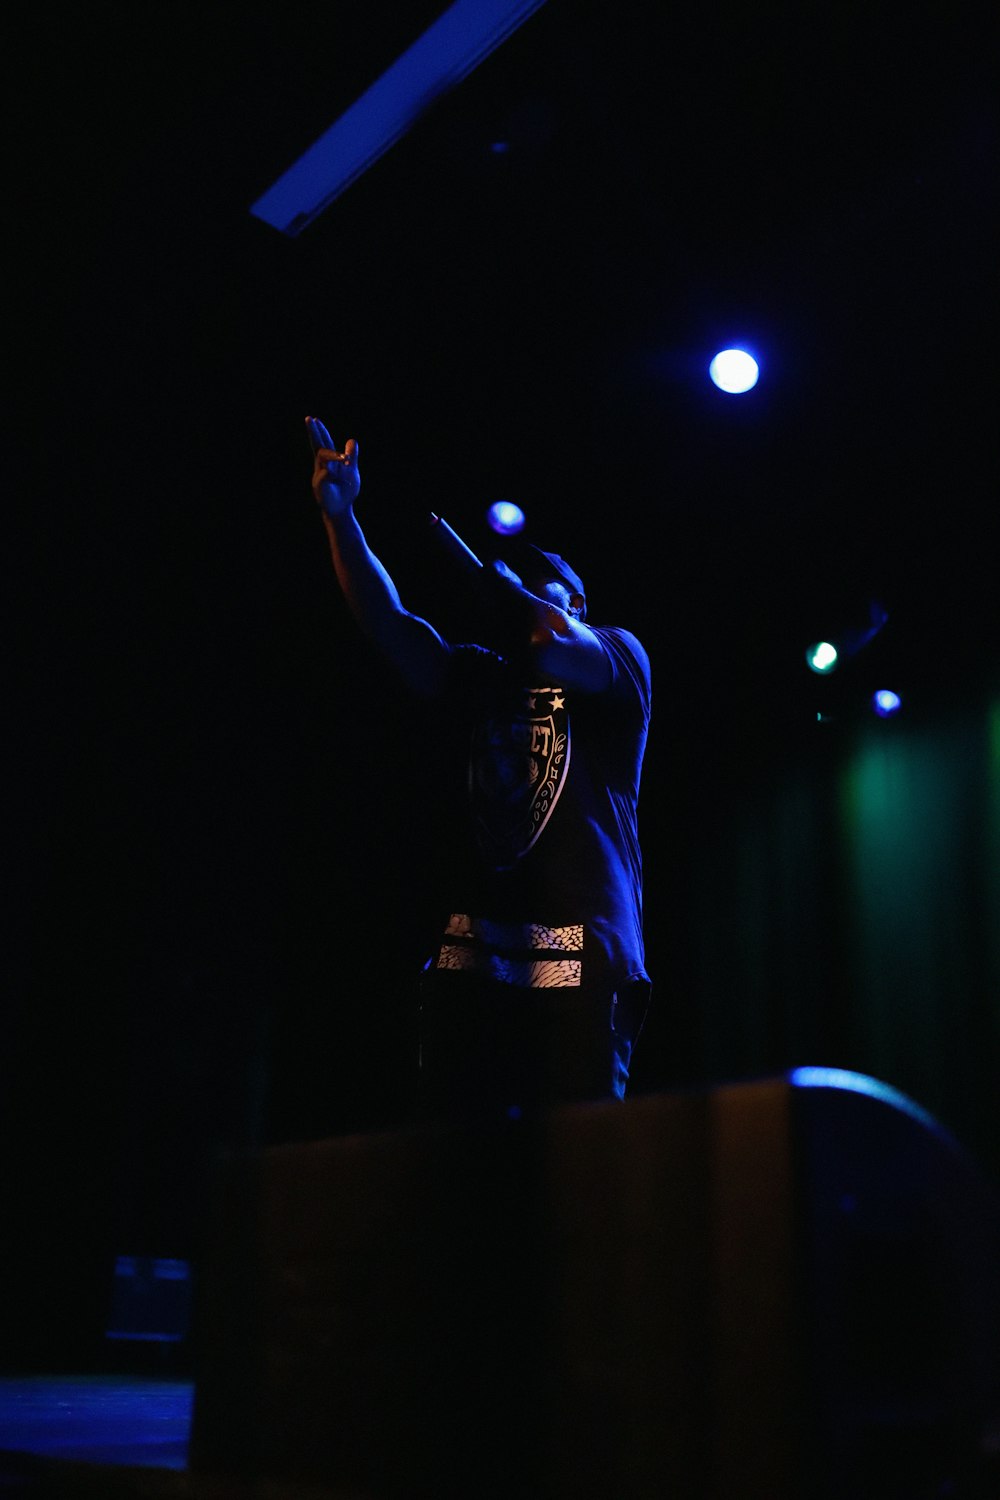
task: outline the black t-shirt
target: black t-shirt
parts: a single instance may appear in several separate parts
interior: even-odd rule
[[[599,694],[566,689],[549,678],[525,685],[506,661],[481,646],[455,646],[450,689],[444,701],[449,741],[464,752],[464,787],[454,789],[453,848],[446,866],[448,925],[435,967],[471,971],[506,983],[535,988],[619,987],[632,980],[646,980],[642,926],[642,868],[637,821],[640,776],[652,701],[647,652],[629,631],[612,627],[591,627],[609,656],[613,674],[609,686]]]

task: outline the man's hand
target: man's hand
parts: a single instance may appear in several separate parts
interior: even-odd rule
[[[313,494],[327,517],[334,519],[350,510],[360,490],[360,477],[358,465],[358,443],[349,438],[342,453],[337,451],[324,424],[318,418],[306,417],[307,432],[314,452],[314,468],[312,478]]]
[[[499,588],[513,588],[519,591],[524,589],[524,585],[519,575],[514,572],[506,563],[499,559],[493,559],[489,565],[489,574],[492,575],[491,582],[499,581]]]

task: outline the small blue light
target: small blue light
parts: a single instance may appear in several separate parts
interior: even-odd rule
[[[504,535],[511,535],[520,532],[525,524],[525,515],[521,508],[513,502],[507,501],[497,501],[490,508],[488,514],[488,523],[494,532]]]
[[[873,699],[874,712],[882,717],[887,717],[895,713],[901,706],[901,699],[893,690],[882,689],[875,692]]]
[[[709,364],[709,373],[712,380],[719,389],[727,393],[736,394],[744,393],[754,387],[759,377],[759,367],[757,361],[746,351],[735,347],[718,352]]]

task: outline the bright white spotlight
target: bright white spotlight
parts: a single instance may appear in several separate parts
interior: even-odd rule
[[[822,641],[811,645],[805,653],[807,663],[811,670],[821,675],[826,675],[834,669],[838,660],[838,653],[833,643]]]
[[[897,711],[901,706],[901,697],[892,690],[880,689],[873,696],[873,706],[875,713],[882,717],[888,717]]]
[[[756,360],[743,349],[731,348],[718,352],[710,363],[709,372],[711,379],[718,388],[726,393],[737,394],[750,390],[757,382],[759,375],[759,367]]]
[[[513,502],[500,500],[493,503],[488,512],[488,523],[492,530],[501,535],[512,535],[521,531],[525,523],[525,515],[521,508]]]

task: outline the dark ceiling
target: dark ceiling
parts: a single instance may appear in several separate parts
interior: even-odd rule
[[[15,168],[8,295],[16,345],[10,590],[24,683],[23,828],[41,865],[50,846],[67,852],[67,888],[99,845],[111,885],[142,855],[150,905],[185,880],[224,883],[234,859],[251,869],[284,857],[343,767],[359,772],[361,709],[344,718],[337,698],[356,642],[337,604],[308,487],[305,412],[363,445],[365,524],[415,607],[429,610],[448,578],[423,522],[435,508],[480,547],[484,506],[498,495],[522,501],[534,537],[566,552],[590,580],[594,616],[634,625],[650,645],[658,687],[656,756],[685,744],[688,773],[712,749],[714,772],[755,744],[764,764],[816,716],[820,685],[803,669],[802,648],[816,634],[866,623],[873,599],[890,613],[876,648],[919,704],[994,678],[997,656],[994,597],[995,403],[990,357],[995,266],[996,100],[989,4],[605,4],[551,0],[296,240],[251,218],[249,205],[443,7],[363,3],[83,9],[25,21],[10,58]],[[746,398],[722,397],[704,378],[714,348],[742,339],[759,349],[764,375]],[[380,724],[383,691],[364,705]]]
[[[967,543],[992,492],[992,391],[981,360],[996,246],[991,227],[996,138],[988,6],[706,5],[691,8],[549,2],[296,241],[249,217],[249,204],[443,7],[364,4],[86,11],[38,31],[17,66],[23,198],[12,229],[23,258],[14,311],[32,307],[22,390],[72,441],[102,545],[166,544],[183,570],[186,527],[214,529],[235,549],[248,520],[268,534],[268,560],[298,568],[283,530],[302,475],[301,413],[315,407],[337,434],[362,438],[372,500],[402,528],[432,503],[473,531],[488,497],[522,498],[536,531],[579,534],[574,550],[631,587],[710,595],[752,569],[760,621],[785,599],[857,586],[899,596],[941,585],[947,564],[975,565],[983,549]],[[705,362],[719,342],[741,339],[760,349],[765,376],[744,401],[721,397],[705,382]]]

